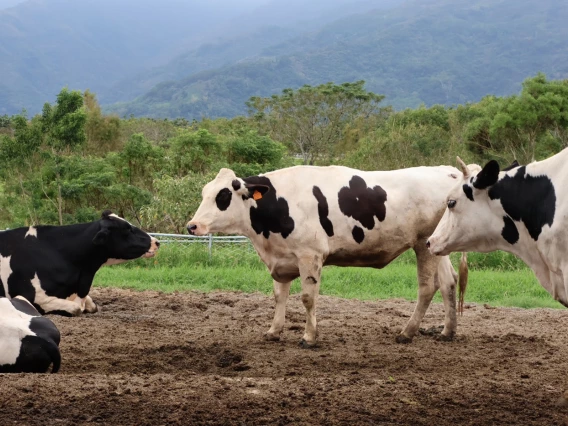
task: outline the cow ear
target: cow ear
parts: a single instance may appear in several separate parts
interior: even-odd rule
[[[97,233],[93,239],[93,244],[98,245],[104,245],[107,241],[110,234],[109,230],[107,229],[103,229]]]
[[[254,199],[257,200],[261,199],[270,189],[270,187],[266,185],[260,184],[251,184],[245,183],[245,186],[248,190],[248,195]]]
[[[490,160],[484,167],[477,175],[473,183],[473,186],[478,189],[485,189],[493,185],[497,182],[500,170],[498,162],[494,160]]]
[[[510,165],[502,170],[503,171],[508,171],[513,169],[519,166],[519,164],[517,160],[515,159]]]

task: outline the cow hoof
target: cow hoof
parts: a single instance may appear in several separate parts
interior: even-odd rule
[[[448,335],[440,334],[436,336],[435,337],[436,340],[444,342],[450,342],[454,340],[455,334],[456,333],[451,333]]]
[[[304,339],[303,339],[299,342],[299,346],[303,349],[313,349],[317,347],[317,345],[314,341],[314,343],[310,343],[308,342]]]
[[[93,302],[92,306],[86,307],[84,311],[84,313],[91,314],[95,313],[99,311],[99,306],[94,303]]]
[[[280,335],[278,334],[273,334],[268,332],[264,334],[264,336],[265,340],[270,341],[279,341],[280,339]]]
[[[402,334],[399,334],[395,339],[397,343],[403,344],[407,344],[411,343],[413,339]]]

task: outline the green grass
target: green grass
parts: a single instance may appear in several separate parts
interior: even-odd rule
[[[246,247],[224,246],[215,247],[211,259],[205,246],[194,246],[190,247],[174,244],[164,245],[156,259],[140,260],[122,265],[103,268],[97,273],[94,285],[101,287],[118,287],[139,290],[155,290],[167,292],[196,290],[201,291],[226,290],[272,294],[272,281],[266,268],[259,260],[255,252]],[[543,307],[562,308],[539,284],[531,270],[505,252],[492,255],[470,255],[470,266],[469,283],[466,295],[466,302],[488,303],[493,306]],[[413,254],[408,252],[384,269],[324,267],[320,294],[365,300],[396,298],[416,300],[417,292],[416,269]],[[292,293],[300,292],[300,285],[297,279],[292,286]],[[434,301],[442,301],[438,292]],[[484,268],[488,263],[494,268]]]

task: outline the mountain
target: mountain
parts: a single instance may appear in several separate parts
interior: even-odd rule
[[[261,49],[257,56],[215,69],[194,73],[184,78],[160,83],[134,101],[111,106],[107,109],[123,115],[131,114],[158,117],[183,117],[190,118],[232,116],[245,112],[244,102],[251,96],[268,96],[285,88],[333,81],[337,83],[365,79],[369,90],[387,95],[386,102],[398,108],[415,107],[422,103],[429,105],[438,103],[447,105],[478,100],[486,94],[505,95],[518,92],[521,82],[527,77],[541,71],[554,80],[568,78],[568,5],[565,0],[422,0],[408,2],[390,9],[350,15],[318,29]]]
[[[177,55],[198,46],[211,37],[223,25],[265,3],[269,0],[249,0],[236,2],[232,0],[28,0],[13,7],[0,10],[0,114],[18,112],[25,107],[32,113],[40,110],[44,102],[53,100],[62,87],[67,86],[72,89],[88,89],[103,93],[111,89],[114,84],[125,76],[146,68],[166,63]],[[0,5],[13,5],[14,1],[0,0]]]
[[[306,32],[315,30],[342,17],[353,13],[364,12],[377,8],[388,8],[402,3],[403,0],[312,0],[308,3],[304,0],[273,0],[247,13],[227,21],[216,30],[219,36],[206,41],[197,48],[189,50],[177,56],[165,65],[145,70],[125,77],[112,86],[110,90],[99,93],[99,98],[108,103],[127,100],[143,94],[160,82],[181,79],[198,72],[222,67],[234,63],[259,57],[263,49],[294,39]]]

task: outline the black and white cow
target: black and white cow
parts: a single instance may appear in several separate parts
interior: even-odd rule
[[[238,178],[232,170],[224,169],[202,191],[203,200],[195,215],[188,224],[190,234],[201,235],[218,232],[242,234],[250,238],[256,250],[272,275],[276,304],[274,320],[266,335],[269,340],[278,340],[284,325],[286,304],[292,279],[301,277],[302,299],[307,315],[305,334],[301,343],[306,348],[316,343],[316,298],[319,291],[321,271],[324,265],[384,267],[409,248],[413,249],[417,255],[419,289],[417,306],[407,326],[397,338],[398,342],[409,342],[415,334],[436,290],[440,288],[445,304],[445,326],[442,332],[443,338],[452,339],[456,329],[455,290],[457,276],[448,257],[440,259],[430,255],[424,243],[441,217],[445,207],[445,195],[456,181],[459,171],[451,166],[421,167],[394,171],[366,172],[339,166],[321,167],[297,166],[243,179]]]
[[[115,264],[142,257],[153,257],[160,245],[157,240],[109,211],[104,211],[100,220],[94,222],[63,226],[42,226],[21,228],[0,232],[0,297],[12,298],[19,295],[24,297],[29,301],[42,313],[55,313],[68,316],[76,316],[84,312],[97,312],[97,306],[88,295],[95,274],[101,266]]]
[[[568,210],[568,196],[564,191],[568,186],[568,148],[550,158],[524,166],[515,165],[502,171],[496,161],[489,161],[479,173],[471,173],[458,157],[463,173],[460,180],[447,195],[447,208],[441,220],[427,243],[432,254],[446,255],[454,251],[469,251],[486,252],[501,250],[515,254],[531,267],[542,286],[559,302],[568,307]]]
[[[12,299],[0,298],[0,373],[16,373],[21,372],[46,373],[52,364],[51,372],[55,373],[59,370],[61,359],[59,348],[60,334],[58,330],[51,320],[45,317],[41,317],[37,310],[24,298],[19,295]]]

